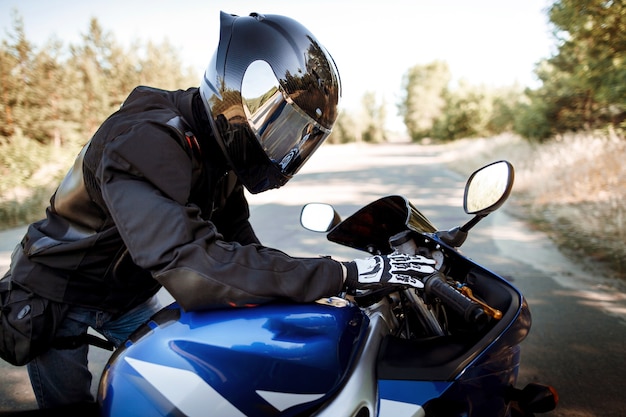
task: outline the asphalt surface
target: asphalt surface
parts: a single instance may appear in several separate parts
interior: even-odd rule
[[[513,282],[526,295],[533,317],[533,328],[522,346],[522,361],[518,384],[522,386],[529,382],[540,382],[552,385],[559,391],[560,403],[557,410],[543,415],[555,417],[626,417],[626,397],[623,393],[626,370],[626,289],[623,282],[585,269],[574,260],[565,258],[543,234],[532,230],[522,221],[507,214],[505,205],[503,209],[487,217],[472,230],[462,250],[466,255]],[[251,220],[262,242],[296,256],[331,255],[340,260],[350,260],[365,254],[327,242],[323,235],[305,231],[299,224],[299,213],[303,204],[314,201],[332,203],[344,218],[372,200],[391,194],[405,194],[441,230],[464,224],[470,218],[461,210],[465,178],[442,167],[448,156],[432,148],[400,144],[369,146],[353,145],[323,146],[292,181],[283,188],[251,196]],[[0,411],[29,409],[36,406],[24,367],[14,367],[0,360]],[[8,269],[8,257],[25,230],[21,228],[0,233],[0,270]],[[90,367],[95,376],[93,387],[95,391],[99,374],[110,353],[93,347],[90,354]],[[171,299],[164,291],[161,295],[166,303]]]

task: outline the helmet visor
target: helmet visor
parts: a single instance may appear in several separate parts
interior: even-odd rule
[[[283,174],[290,176],[296,173],[299,169],[331,132],[323,127],[303,112],[278,90],[266,104],[249,117],[251,127],[265,152],[273,163],[277,165]]]
[[[260,74],[271,70],[267,64],[259,66],[250,65],[242,86],[242,92],[244,107],[249,124],[263,150],[269,158],[284,175],[293,176],[332,131],[324,127],[298,107],[281,89],[272,73],[265,77]],[[251,83],[247,82],[250,78],[255,81],[254,90]]]

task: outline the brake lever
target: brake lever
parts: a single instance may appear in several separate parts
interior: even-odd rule
[[[493,308],[484,302],[473,295],[473,291],[466,285],[458,283],[455,288],[464,295],[481,306],[486,314],[497,320],[501,319],[503,315],[501,311],[497,309]]]

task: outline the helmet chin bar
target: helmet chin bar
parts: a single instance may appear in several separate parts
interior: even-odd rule
[[[255,135],[248,129],[247,124],[242,124],[237,127],[225,130],[230,134],[228,138],[221,137],[221,131],[217,127],[213,127],[215,138],[220,148],[225,156],[229,168],[233,170],[240,181],[250,193],[255,194],[271,189],[278,188],[287,183],[292,176],[284,174],[275,163],[269,162],[266,154],[256,140],[251,140],[250,137]],[[228,123],[224,117],[218,117],[217,123],[211,119],[212,126],[221,123]]]

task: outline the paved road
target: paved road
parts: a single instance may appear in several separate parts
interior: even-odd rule
[[[557,411],[546,415],[552,417],[611,417],[626,416],[626,398],[623,394],[626,344],[626,290],[622,282],[594,275],[561,255],[543,234],[528,229],[527,225],[502,210],[487,218],[473,229],[463,249],[465,254],[508,278],[523,291],[529,302],[533,316],[533,328],[522,346],[522,366],[519,379],[521,385],[531,381],[540,381],[554,385],[559,391],[561,402]],[[252,221],[262,241],[267,245],[282,249],[295,256],[328,255],[347,260],[364,254],[326,242],[324,236],[302,230],[298,221],[300,208],[305,202],[320,201],[332,203],[342,215],[347,216],[364,204],[387,194],[405,194],[440,228],[445,229],[461,224],[468,218],[460,208],[465,179],[450,171],[440,169],[447,157],[432,149],[399,144],[375,147],[353,145],[322,147],[294,180],[283,188],[251,197]],[[0,410],[25,409],[35,405],[24,368],[16,368],[0,361]],[[8,255],[23,233],[21,229],[0,234],[0,269],[6,269]],[[95,348],[90,355],[90,366],[95,374],[99,374],[108,353]]]

